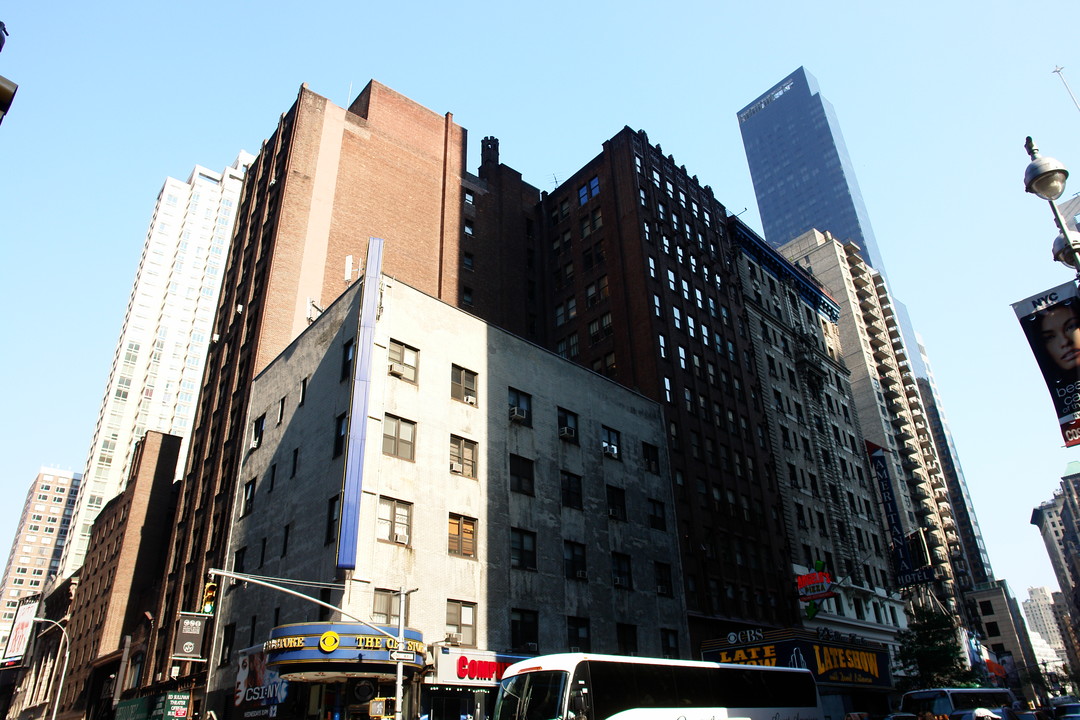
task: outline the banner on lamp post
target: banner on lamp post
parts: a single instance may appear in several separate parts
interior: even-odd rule
[[[1045,382],[1053,400],[1063,438],[1067,447],[1080,445],[1080,300],[1075,283],[1069,282],[1012,304],[1032,351],[1037,360]]]

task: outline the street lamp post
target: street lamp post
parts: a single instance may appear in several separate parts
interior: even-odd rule
[[[65,628],[59,622],[45,618],[34,618],[33,623],[50,623],[60,630],[62,634],[61,643],[63,643],[65,648],[60,680],[55,692],[54,703],[52,714],[52,720],[56,720],[58,708],[60,703],[67,670],[70,656],[70,640]]]
[[[1038,149],[1030,136],[1026,140],[1025,147],[1031,160],[1025,171],[1024,183],[1026,191],[1048,201],[1052,211],[1056,225],[1060,232],[1053,245],[1053,256],[1055,260],[1064,264],[1077,271],[1080,279],[1080,235],[1069,229],[1055,201],[1063,194],[1069,173],[1065,165],[1051,157],[1040,156]]]

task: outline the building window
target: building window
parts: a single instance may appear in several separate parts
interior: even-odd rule
[[[616,630],[618,654],[625,655],[634,655],[638,653],[637,625],[622,623],[617,623]]]
[[[604,275],[594,282],[586,285],[586,303],[587,307],[592,307],[609,296],[608,277]]]
[[[449,515],[448,532],[448,553],[455,556],[471,558],[476,557],[476,519],[452,513]]]
[[[410,461],[414,460],[414,451],[416,423],[391,415],[384,415],[383,453],[389,455]]]
[[[511,387],[508,390],[508,396],[509,414],[511,421],[526,425],[531,426],[531,395],[523,392]]]
[[[991,601],[980,601],[979,605],[980,609],[980,613],[985,616],[994,614],[994,609],[993,605]]]
[[[306,378],[301,379],[299,392],[298,395],[298,406],[303,406],[306,400],[308,378],[304,377]]]
[[[326,528],[324,544],[328,545],[335,542],[337,538],[340,516],[341,500],[340,493],[330,498],[327,503]]]
[[[341,456],[345,450],[348,427],[348,419],[346,413],[342,413],[335,418],[335,427],[333,453],[334,458]]]
[[[295,478],[298,471],[300,450],[297,446],[292,452],[291,464],[290,473],[290,478]]]
[[[341,382],[352,378],[352,370],[355,357],[355,341],[351,339],[345,342],[342,349],[342,360],[340,378]]]
[[[399,624],[401,601],[398,592],[387,589],[376,589],[374,593],[372,615],[372,621],[378,624],[395,626]],[[405,625],[408,625],[409,615],[409,597],[406,593],[405,600]]]
[[[246,547],[242,547],[234,551],[233,567],[233,571],[237,573],[245,573]]]
[[[464,204],[469,205],[475,205],[475,194],[472,190],[466,189],[463,192],[463,198]]]
[[[235,623],[228,623],[223,629],[221,650],[219,656],[219,666],[229,665],[231,661],[231,657],[235,638],[235,632],[236,628]]]
[[[661,645],[661,650],[664,658],[676,658],[679,656],[678,633],[672,629],[660,629]]]
[[[625,489],[610,485],[606,486],[606,496],[608,515],[610,518],[622,521],[626,521],[627,517],[625,495]]]
[[[998,623],[996,622],[986,622],[985,625],[986,633],[988,637],[997,637],[1001,635]]]
[[[476,647],[476,603],[453,600],[447,600],[446,627],[447,636],[463,646]]]
[[[389,363],[389,374],[415,384],[417,380],[418,358],[418,350],[395,340],[390,340],[388,357]]]
[[[602,450],[604,455],[613,459],[620,459],[619,451],[620,445],[620,432],[602,425],[601,435],[602,445]]]
[[[654,564],[654,572],[656,588],[656,594],[664,596],[670,596],[673,594],[672,579],[672,569],[670,564],[656,561]]]
[[[265,427],[265,413],[256,419],[253,424],[252,433],[251,449],[256,449],[262,444]]]
[[[511,454],[509,458],[510,484],[510,489],[514,492],[530,495],[534,495],[534,465],[533,460],[516,455]]]
[[[589,618],[584,618],[571,616],[567,616],[567,646],[571,652],[591,652],[590,629]]]
[[[567,579],[584,581],[588,579],[586,561],[586,546],[581,543],[570,541],[564,541],[564,574]]]
[[[241,516],[247,516],[253,511],[255,496],[256,484],[256,480],[249,480],[244,486]]]
[[[511,567],[517,569],[536,570],[536,533],[516,528],[511,528]]]
[[[465,235],[469,236],[473,236],[475,233],[474,225],[473,221],[469,220],[465,220],[464,225],[464,231]]]
[[[561,489],[561,502],[563,507],[575,509],[583,509],[583,501],[582,480],[581,476],[565,471],[560,471]]]
[[[647,471],[655,474],[659,474],[660,468],[660,462],[659,447],[646,442],[642,442],[642,452],[644,465]]]
[[[633,584],[631,560],[630,556],[626,554],[617,552],[612,552],[612,561],[613,583],[616,588],[633,589]]]
[[[558,410],[558,432],[559,438],[565,441],[576,443],[578,442],[578,418],[577,414],[560,407]]]
[[[533,653],[538,652],[538,612],[531,610],[511,608],[511,649],[515,651]]]
[[[456,365],[452,365],[451,376],[451,397],[456,400],[475,406],[477,403],[478,394],[477,387],[477,373]]]
[[[412,504],[386,497],[379,497],[377,524],[377,539],[409,546],[411,533]]]
[[[455,474],[459,474],[471,478],[477,478],[478,443],[452,434],[450,438],[450,471]]]
[[[648,499],[649,511],[649,524],[651,528],[663,531],[666,531],[666,517],[665,506],[663,502],[655,499]]]

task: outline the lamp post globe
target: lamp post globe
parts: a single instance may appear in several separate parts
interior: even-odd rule
[[[1068,230],[1067,235],[1059,233],[1055,239],[1053,245],[1053,259],[1071,268],[1080,272],[1080,233],[1072,230]]]
[[[1026,190],[1045,200],[1052,201],[1056,200],[1063,194],[1069,173],[1064,164],[1054,158],[1037,156],[1030,162],[1025,171],[1024,181]]]

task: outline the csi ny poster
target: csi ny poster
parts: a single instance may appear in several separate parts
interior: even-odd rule
[[[1036,359],[1053,400],[1066,447],[1080,445],[1080,298],[1075,284],[1070,282],[1012,304]]]

